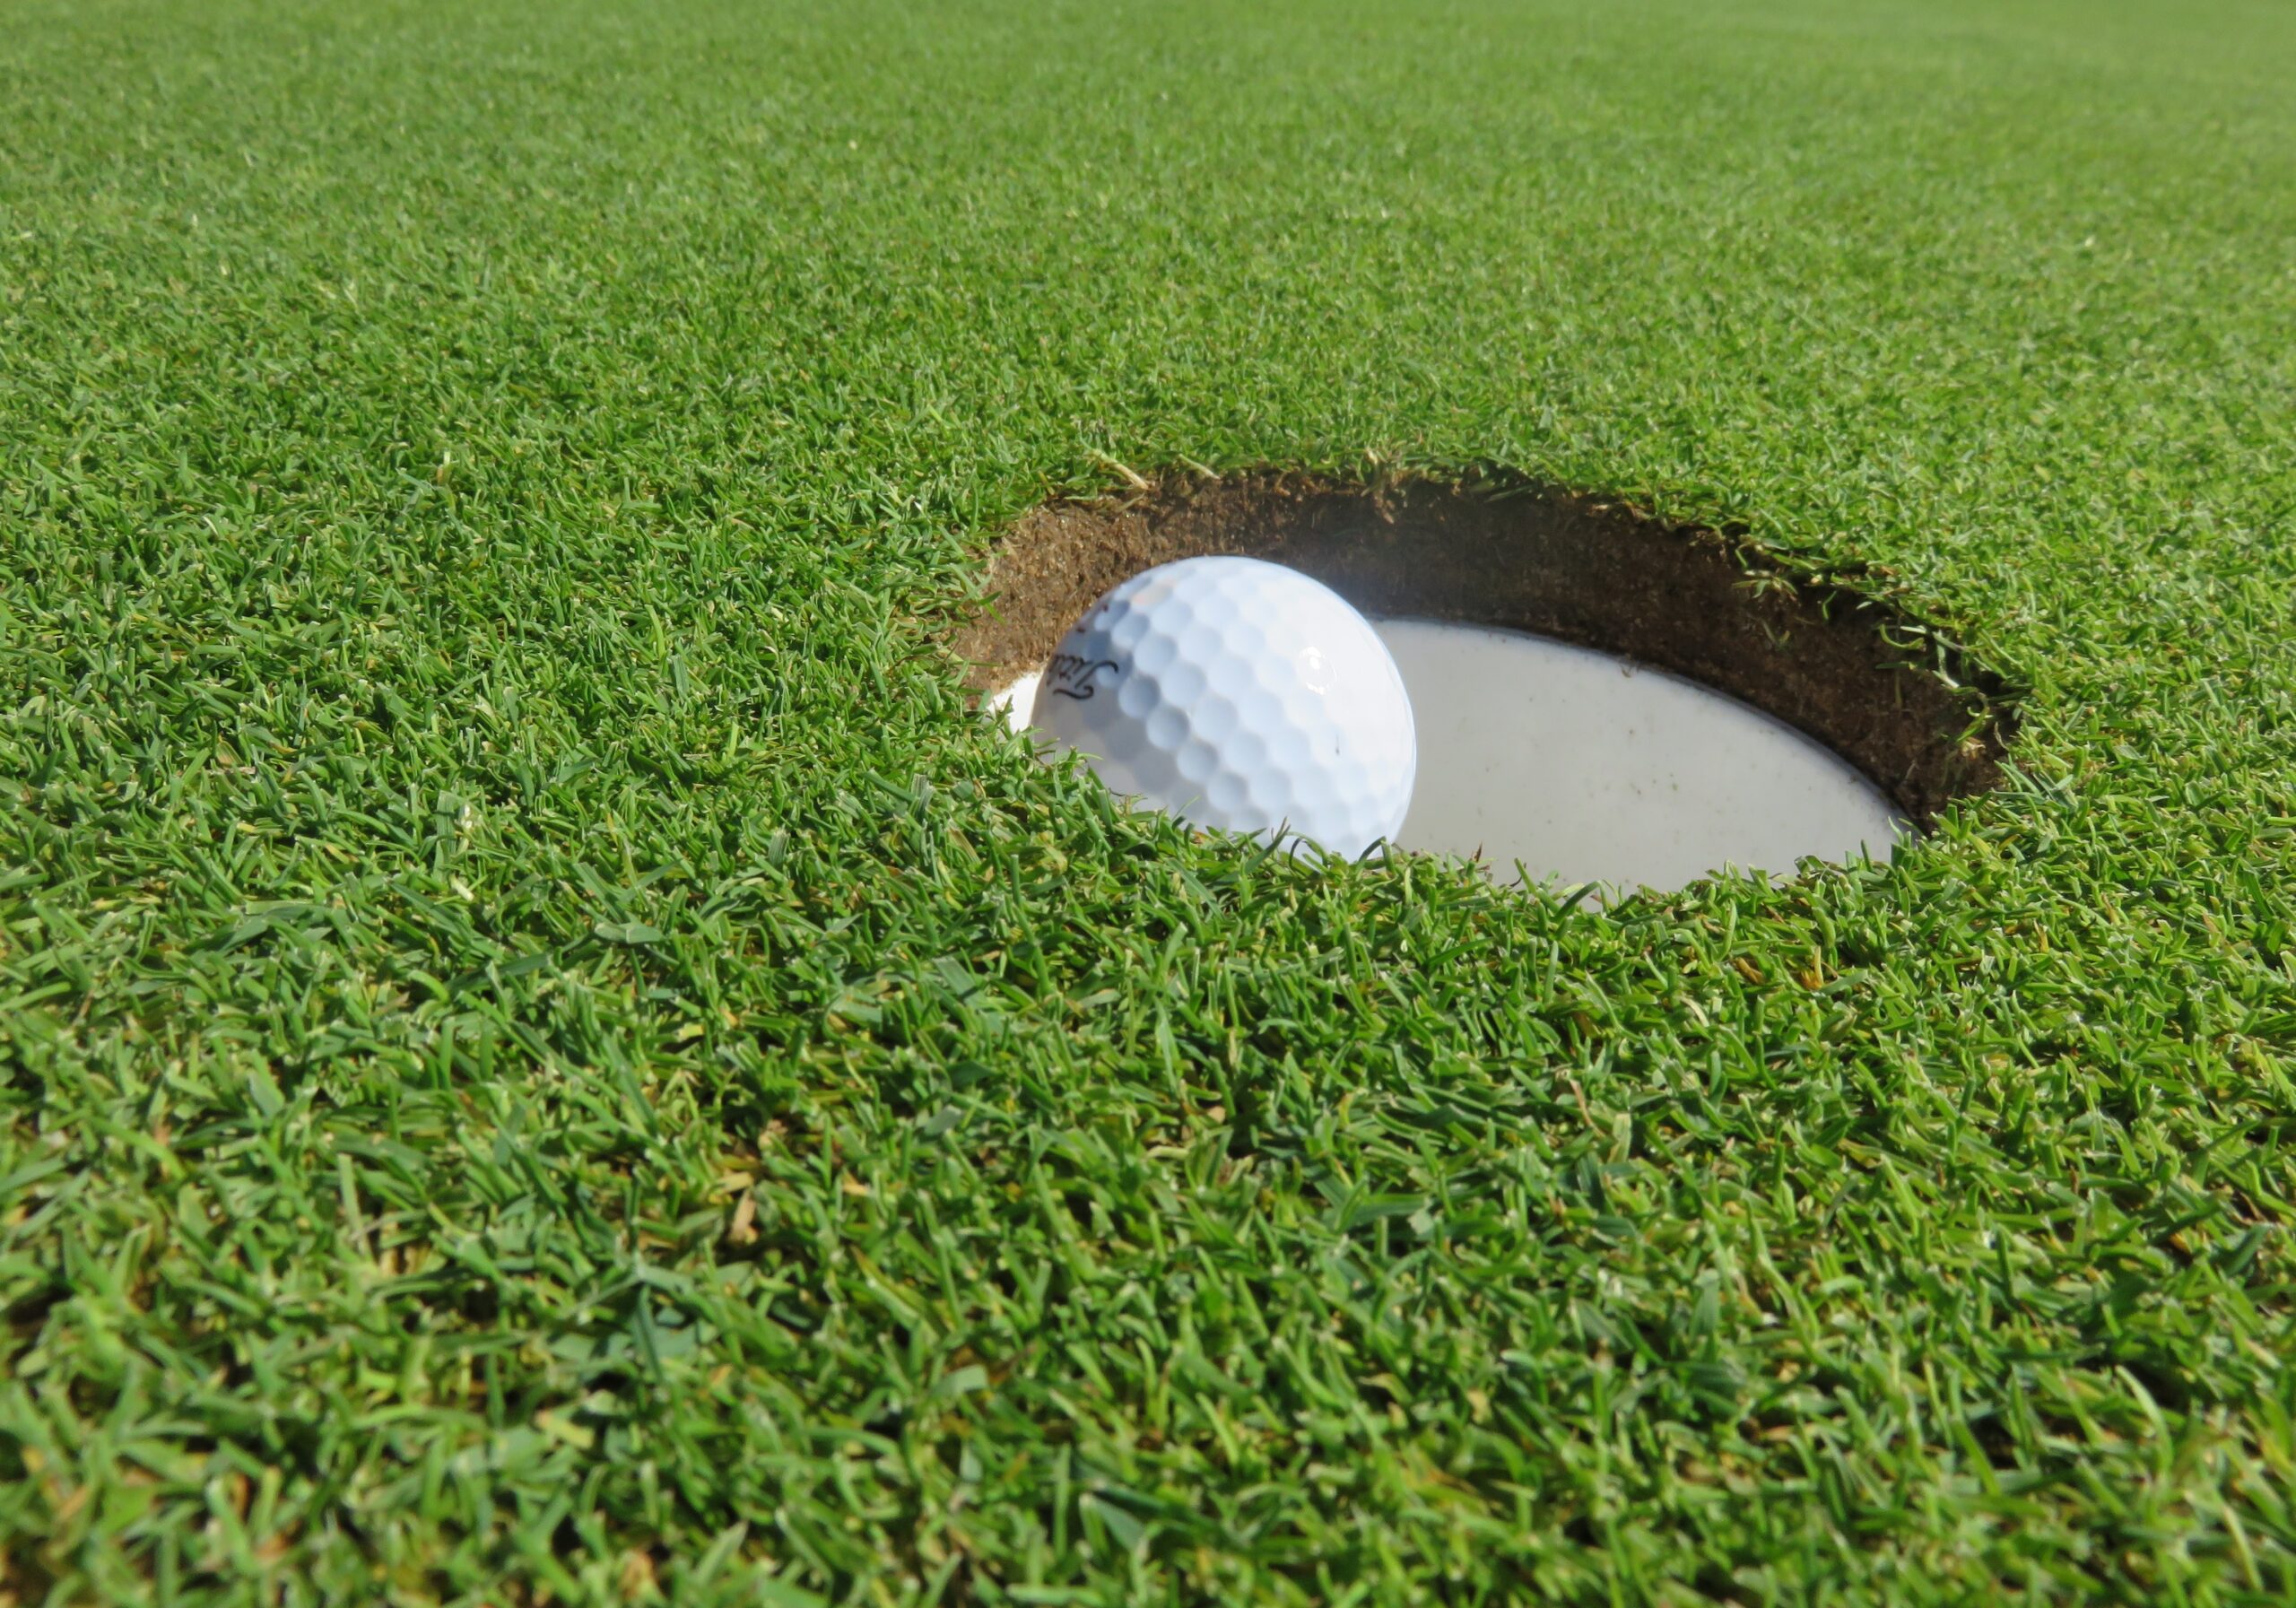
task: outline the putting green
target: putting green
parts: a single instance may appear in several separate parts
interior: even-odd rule
[[[531,7],[29,0],[0,32],[0,1596],[17,1600],[900,1602],[1963,1600],[1999,1594],[2208,1604],[2296,1594],[2290,1219],[2296,1190],[2296,16],[2265,4],[1778,4],[808,8],[716,0]],[[1856,577],[2022,691],[2009,777],[1891,863],[1574,909],[1423,858],[1328,874],[1129,813],[972,714],[948,634],[995,536],[1045,496],[1268,465],[1352,479],[1486,465],[1733,528],[1799,573]]]

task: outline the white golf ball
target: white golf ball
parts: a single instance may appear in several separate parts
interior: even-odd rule
[[[1401,676],[1387,649],[1362,615],[1328,587],[1286,567],[1241,557],[1204,557],[1168,563],[1126,580],[1102,596],[1067,633],[1039,680],[1031,725],[1060,747],[1076,751],[1110,787],[1199,825],[1249,834],[1289,831],[1351,860],[1399,829],[1411,800],[1417,757],[1414,721]]]

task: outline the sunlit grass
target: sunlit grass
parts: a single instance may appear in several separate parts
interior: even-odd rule
[[[471,10],[365,1],[343,6],[14,5],[0,35],[0,1593],[17,1599],[898,1602],[1924,1600],[2013,1594],[2212,1603],[2296,1592],[2290,1350],[2296,509],[2296,28],[2281,11],[1774,8],[769,8],[719,0]],[[970,713],[939,635],[997,528],[1038,497],[1192,463],[1376,471],[1490,462],[1722,523],[1812,569],[1857,566],[2026,691],[2014,778],[1894,863],[1568,911],[1426,860],[1328,874],[1126,814]]]

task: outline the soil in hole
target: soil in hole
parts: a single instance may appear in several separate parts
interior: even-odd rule
[[[1498,475],[1454,483],[1415,478],[1371,486],[1266,472],[1222,479],[1170,479],[1123,498],[1047,503],[1026,515],[995,551],[988,579],[991,604],[960,631],[953,646],[971,665],[970,684],[991,691],[1040,665],[1083,610],[1116,582],[1159,563],[1205,553],[1240,553],[1285,563],[1323,580],[1366,612],[1532,631],[1663,669],[1735,696],[1805,733],[1848,760],[1909,818],[1926,827],[1950,799],[1995,787],[2011,729],[2006,688],[1926,628],[1846,585],[1799,579],[1728,535],[1658,520],[1621,503]]]

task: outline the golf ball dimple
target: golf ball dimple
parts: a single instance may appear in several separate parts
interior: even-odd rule
[[[1170,562],[1126,580],[1100,597],[1070,631],[1046,668],[1031,724],[1058,748],[1076,751],[1111,788],[1200,825],[1256,835],[1286,830],[1342,857],[1354,858],[1399,830],[1411,800],[1418,753],[1412,710],[1396,665],[1366,619],[1331,589],[1299,572],[1258,560],[1215,556]]]

